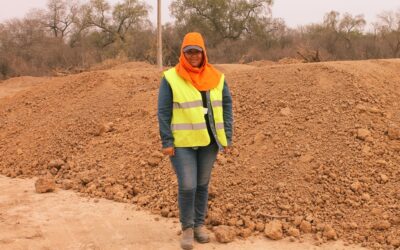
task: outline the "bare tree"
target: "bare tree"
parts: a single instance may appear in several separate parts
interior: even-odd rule
[[[325,15],[323,24],[329,33],[331,33],[331,37],[335,38],[331,41],[331,46],[334,46],[341,38],[345,40],[347,49],[350,49],[352,46],[352,38],[356,35],[361,34],[363,29],[366,24],[366,22],[363,15],[357,15],[353,17],[350,13],[346,13],[341,17],[340,13],[336,11],[331,11]]]
[[[126,36],[130,30],[136,26],[139,26],[148,23],[148,12],[151,7],[143,2],[136,0],[126,0],[121,3],[119,3],[112,8],[105,0],[91,0],[87,8],[86,20],[87,26],[95,27],[101,30],[104,34],[105,40],[102,47],[104,47],[115,42],[117,39],[123,42],[126,40]]]
[[[339,31],[343,32],[344,33],[349,34],[353,32],[361,33],[363,29],[366,24],[366,22],[364,18],[364,15],[357,15],[353,17],[351,14],[347,13],[345,13],[339,23],[338,26]]]
[[[199,30],[206,34],[208,33],[213,34],[214,37],[218,36],[217,40],[230,39],[234,40],[238,39],[253,28],[254,24],[266,17],[270,12],[269,6],[272,4],[272,0],[253,0],[249,1],[243,0],[232,0],[228,1],[212,0],[208,1],[196,0],[177,0],[172,2],[170,7],[172,15],[176,18],[176,25],[183,27],[184,30]]]
[[[325,14],[323,24],[326,28],[333,30],[337,32],[338,30],[338,25],[339,21],[340,13],[336,11],[332,11],[330,12]]]
[[[386,11],[377,16],[379,20],[375,25],[380,35],[383,40],[389,47],[391,51],[391,56],[396,58],[400,56],[400,9],[396,12],[392,11]]]
[[[79,8],[79,3],[77,0],[73,1],[61,0],[48,0],[47,9],[44,13],[44,25],[51,30],[53,36],[59,38],[63,38],[67,36],[70,32]]]
[[[351,14],[345,13],[340,21],[338,25],[339,32],[341,36],[346,42],[346,48],[350,50],[353,46],[353,42],[356,38],[357,37],[361,35],[364,28],[366,24],[366,22],[363,15],[356,15],[354,18]]]

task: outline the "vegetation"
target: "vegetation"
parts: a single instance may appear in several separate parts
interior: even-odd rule
[[[369,29],[363,15],[353,16],[349,14],[332,11],[326,14],[322,22],[299,27],[295,29],[287,27],[284,21],[273,17],[271,12],[272,0],[210,0],[206,1],[196,0],[174,0],[169,9],[175,19],[174,23],[169,23],[163,26],[163,50],[164,62],[168,65],[173,65],[178,61],[181,39],[185,33],[191,31],[200,31],[205,37],[212,61],[221,63],[246,62],[257,60],[277,60],[287,57],[299,57],[309,62],[332,60],[356,60],[378,58],[396,58],[400,56],[400,11],[387,11],[380,14]],[[152,62],[156,62],[156,30],[148,18],[151,7],[141,0],[124,0],[112,7],[106,0],[91,0],[85,4],[76,1],[58,0],[49,0],[46,9],[31,11],[25,18],[8,20],[0,24],[0,79],[23,75],[49,75],[62,71],[78,71],[110,58],[120,58]]]

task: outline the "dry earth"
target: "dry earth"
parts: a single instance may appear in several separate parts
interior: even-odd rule
[[[0,249],[33,249],[78,249],[87,250],[102,249],[106,250],[119,249],[152,250],[172,250],[179,249],[179,238],[177,234],[179,226],[176,219],[167,219],[153,215],[148,212],[139,210],[135,205],[115,202],[103,199],[91,199],[80,197],[75,192],[59,190],[55,193],[39,194],[34,192],[34,181],[30,179],[13,179],[0,176],[0,224],[1,228],[0,241]],[[255,250],[259,249],[284,250],[356,250],[362,248],[352,247],[344,247],[341,242],[335,242],[319,247],[313,246],[309,240],[304,243],[296,243],[286,240],[274,241],[259,237],[244,241],[238,240],[229,244],[219,244],[213,236],[211,243],[203,245],[195,243],[195,249],[204,250],[218,249],[223,250]]]
[[[318,244],[341,238],[348,244],[361,244],[370,248],[397,249],[400,245],[400,60],[372,60],[349,62],[333,62],[310,64],[293,63],[261,66],[219,65],[225,71],[234,99],[235,129],[234,148],[229,155],[220,155],[213,173],[207,223],[211,230],[214,226],[227,225],[234,227],[239,238],[262,235],[266,225],[275,219],[279,219],[285,238],[299,231],[303,235],[311,234]],[[52,176],[60,188],[75,190],[89,197],[101,197],[135,204],[151,212],[168,217],[177,217],[176,195],[177,185],[168,159],[161,155],[156,116],[156,105],[160,73],[152,66],[142,63],[128,63],[111,68],[64,77],[41,79],[42,83],[0,101],[0,173],[10,177]],[[12,79],[1,83],[0,88],[7,85]]]

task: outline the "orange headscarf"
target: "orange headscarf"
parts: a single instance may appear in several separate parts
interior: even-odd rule
[[[221,77],[221,73],[210,64],[208,62],[204,41],[200,33],[192,32],[185,35],[181,48],[179,63],[175,67],[177,72],[182,78],[191,83],[194,87],[200,91],[204,91],[209,90],[216,87],[219,82]],[[186,59],[183,52],[183,48],[190,45],[195,45],[201,47],[203,51],[203,64],[198,68],[192,67],[190,63]]]

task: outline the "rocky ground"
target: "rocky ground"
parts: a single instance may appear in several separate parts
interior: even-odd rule
[[[288,238],[296,240],[308,234],[312,235],[317,245],[339,238],[349,244],[360,244],[369,248],[397,249],[400,244],[400,60],[372,60],[370,61],[280,64],[262,63],[251,65],[219,65],[226,75],[234,100],[235,129],[233,150],[228,154],[221,154],[213,171],[207,223],[210,229],[233,231],[238,238],[263,235],[273,239]],[[100,197],[135,204],[163,217],[178,217],[176,200],[177,184],[168,159],[161,155],[156,113],[156,107],[160,73],[152,66],[142,63],[127,63],[110,68],[57,78],[35,78],[35,86],[0,100],[0,173],[9,177],[40,176],[54,179],[58,187],[75,190],[89,197]],[[0,87],[9,84],[5,80]]]
[[[34,190],[34,179],[25,179],[11,178],[0,176],[0,226],[1,230],[0,239],[0,249],[5,250],[28,249],[32,250],[41,249],[118,250],[123,249],[146,250],[174,250],[179,249],[179,224],[177,219],[164,218],[139,209],[136,205],[111,201],[104,199],[79,197],[77,193],[70,191],[56,190],[55,193],[37,194]],[[288,239],[277,241],[270,240],[264,237],[252,237],[246,240],[236,240],[228,244],[219,243],[211,233],[211,242],[207,244],[194,243],[194,248],[200,250],[262,250],[266,249],[275,250],[360,250],[364,248],[349,246],[345,246],[339,241],[334,241],[319,247],[313,245],[312,239],[304,238],[299,242],[292,242]]]

